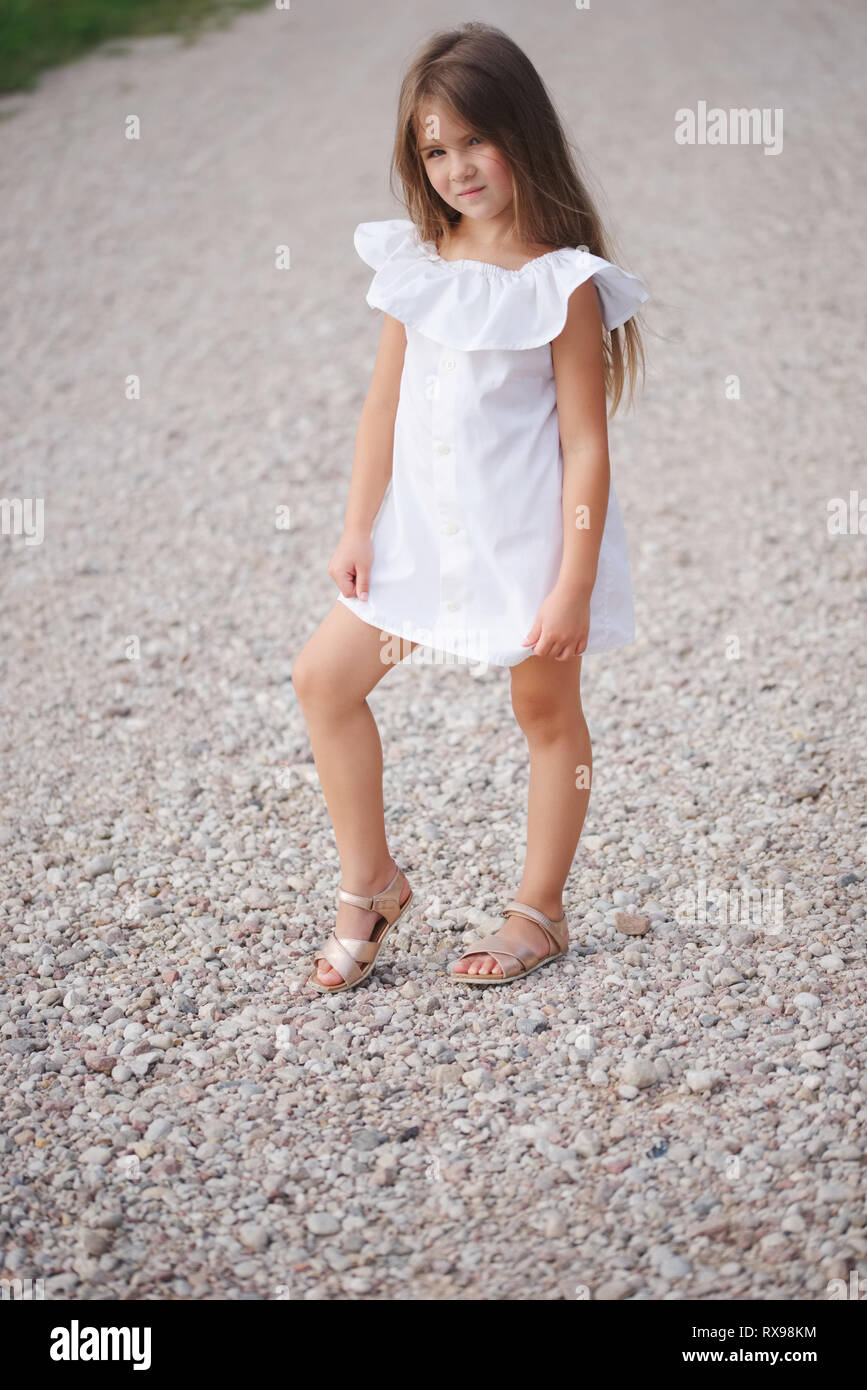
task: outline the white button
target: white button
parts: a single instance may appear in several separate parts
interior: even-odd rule
[[[441,442],[436,445],[438,454],[444,455],[451,452],[451,447],[448,443]]]
[[[449,611],[457,611],[463,605],[457,601],[450,601],[446,606]]]
[[[455,361],[449,358],[443,360],[442,365],[443,369],[449,371],[454,369],[455,365]]]
[[[452,535],[456,533],[460,530],[459,526],[453,523],[444,523],[441,528],[442,532],[448,535]]]

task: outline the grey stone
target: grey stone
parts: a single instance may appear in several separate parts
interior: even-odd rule
[[[372,1128],[365,1128],[355,1132],[350,1139],[350,1144],[353,1148],[363,1151],[372,1151],[380,1145],[387,1142],[388,1138],[387,1134]]]
[[[309,1231],[316,1236],[334,1235],[340,1230],[341,1224],[337,1217],[330,1213],[324,1212],[317,1212],[308,1215],[306,1224]]]

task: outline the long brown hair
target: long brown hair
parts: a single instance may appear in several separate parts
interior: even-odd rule
[[[513,235],[520,246],[584,247],[592,254],[614,262],[612,249],[548,91],[532,63],[516,43],[496,27],[475,21],[433,34],[414,59],[401,84],[394,150],[390,170],[390,188],[394,194],[396,177],[400,182],[403,201],[421,239],[437,244],[461,216],[442,199],[429,182],[419,150],[416,123],[426,102],[439,101],[451,108],[468,127],[497,146],[510,166],[513,185]],[[644,376],[644,348],[634,316],[618,329],[603,330],[606,392],[616,412],[627,376],[631,403],[640,365]]]

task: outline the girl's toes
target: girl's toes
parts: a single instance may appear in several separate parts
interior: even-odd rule
[[[336,970],[330,966],[326,966],[324,969],[320,966],[317,972],[317,978],[320,983],[331,986],[342,983],[342,978]]]

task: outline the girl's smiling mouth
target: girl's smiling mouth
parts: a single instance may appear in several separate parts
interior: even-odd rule
[[[458,194],[458,196],[464,197],[467,196],[472,196],[480,193],[484,190],[484,186],[476,186]]]

